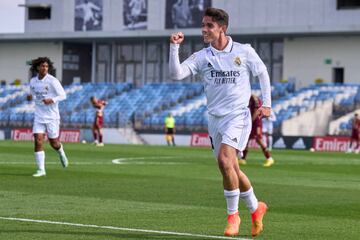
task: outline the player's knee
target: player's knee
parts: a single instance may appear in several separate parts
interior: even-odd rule
[[[223,155],[219,155],[218,160],[218,165],[220,169],[222,172],[226,172],[230,170],[233,167],[231,159],[227,156]]]
[[[59,149],[61,145],[60,146],[60,142],[56,139],[50,139],[52,140],[48,140],[50,141],[50,146],[51,144],[52,148],[57,149]]]
[[[40,136],[36,135],[34,137],[34,142],[35,146],[41,146],[43,142],[43,140]]]

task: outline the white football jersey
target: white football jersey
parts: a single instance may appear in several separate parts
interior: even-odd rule
[[[269,119],[271,122],[275,122],[277,119],[275,114],[273,110],[272,109]]]
[[[276,116],[273,110],[272,109],[270,116],[271,117],[265,118],[262,119],[263,129],[262,129],[264,133],[268,133],[272,134],[273,132],[273,122],[277,121],[276,120]]]
[[[34,121],[41,123],[47,123],[53,120],[59,120],[60,116],[58,106],[58,102],[66,99],[66,94],[59,80],[48,73],[43,79],[39,80],[38,76],[34,77],[30,80],[30,91],[33,96],[35,103],[35,110]],[[43,103],[43,99],[47,99],[50,98],[55,102],[52,104],[46,105]]]
[[[202,76],[209,114],[216,116],[223,116],[231,112],[237,111],[248,107],[251,94],[250,75],[257,76],[267,70],[265,65],[253,48],[248,44],[241,44],[233,41],[229,36],[229,42],[225,49],[220,51],[210,46],[194,53],[187,59],[183,63],[189,67],[193,75],[200,73]]]

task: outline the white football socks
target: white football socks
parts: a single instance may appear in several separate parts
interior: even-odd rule
[[[241,192],[240,194],[240,198],[244,200],[246,203],[247,207],[251,213],[254,213],[258,207],[258,201],[255,195],[252,187],[251,186],[249,190],[245,192]]]
[[[60,144],[60,148],[56,151],[60,154],[58,155],[65,155],[65,154],[62,144]]]
[[[34,153],[37,166],[39,170],[44,170],[45,172],[45,152],[43,151],[39,151]]]
[[[235,213],[238,212],[238,205],[239,201],[240,191],[239,189],[234,189],[236,190],[227,191],[229,190],[224,190],[224,195],[226,199],[227,205],[227,214],[230,215]]]
[[[268,141],[269,139],[269,144],[268,149],[271,150],[272,150],[273,140],[272,134],[271,136],[270,134]]]

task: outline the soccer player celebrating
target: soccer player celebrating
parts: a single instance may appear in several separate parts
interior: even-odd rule
[[[179,58],[179,46],[185,40],[182,32],[173,33],[170,38],[169,72],[171,77],[176,80],[181,80],[193,74],[201,74],[207,99],[207,106],[209,114],[209,121],[208,128],[214,154],[217,159],[218,165],[223,178],[224,193],[227,205],[228,223],[223,234],[229,236],[238,235],[240,222],[238,208],[239,197],[244,200],[252,216],[252,235],[257,237],[263,229],[263,217],[267,210],[266,203],[258,201],[248,178],[240,169],[237,160],[237,153],[245,149],[251,129],[251,116],[248,106],[251,93],[250,80],[251,75],[259,77],[264,104],[257,110],[260,117],[270,115],[271,107],[271,92],[269,76],[265,65],[251,46],[233,42],[232,38],[226,35],[228,24],[228,15],[224,10],[215,8],[207,8],[202,19],[202,34],[204,42],[210,46],[193,54],[181,64]]]
[[[31,65],[30,72],[38,74],[30,80],[30,95],[28,96],[28,100],[34,99],[35,103],[35,110],[33,128],[35,151],[35,157],[38,170],[33,176],[36,177],[41,177],[46,175],[45,166],[45,154],[43,145],[45,133],[47,133],[50,144],[59,154],[60,161],[63,167],[68,167],[68,160],[63,149],[63,147],[59,140],[59,134],[60,116],[58,106],[58,102],[66,99],[66,94],[59,80],[47,72],[52,72],[53,68],[53,64],[48,57],[40,57],[33,60]]]
[[[252,122],[252,126],[250,135],[249,140],[254,138],[261,148],[266,159],[264,164],[262,165],[265,167],[269,167],[275,163],[273,162],[275,162],[271,156],[270,152],[267,148],[266,144],[263,142],[262,129],[262,120],[260,116],[259,117],[259,113],[258,109],[262,106],[262,102],[260,98],[254,95],[251,95],[249,103],[250,113],[251,111]],[[248,143],[246,147],[244,150],[241,155],[241,157],[238,161],[240,165],[245,165],[246,163],[246,159],[248,152]]]
[[[93,103],[93,107],[96,108],[96,113],[92,129],[94,139],[94,143],[99,147],[104,147],[102,130],[103,124],[103,110],[105,106],[107,103],[106,101],[98,99],[94,96],[93,96],[90,98],[92,105]]]

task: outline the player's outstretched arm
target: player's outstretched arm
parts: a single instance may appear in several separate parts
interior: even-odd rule
[[[181,80],[191,75],[191,71],[190,70],[186,65],[180,64],[179,55],[179,45],[183,42],[184,38],[184,34],[182,32],[179,32],[171,34],[170,39],[170,43],[169,64],[169,69],[170,77],[175,80]]]

